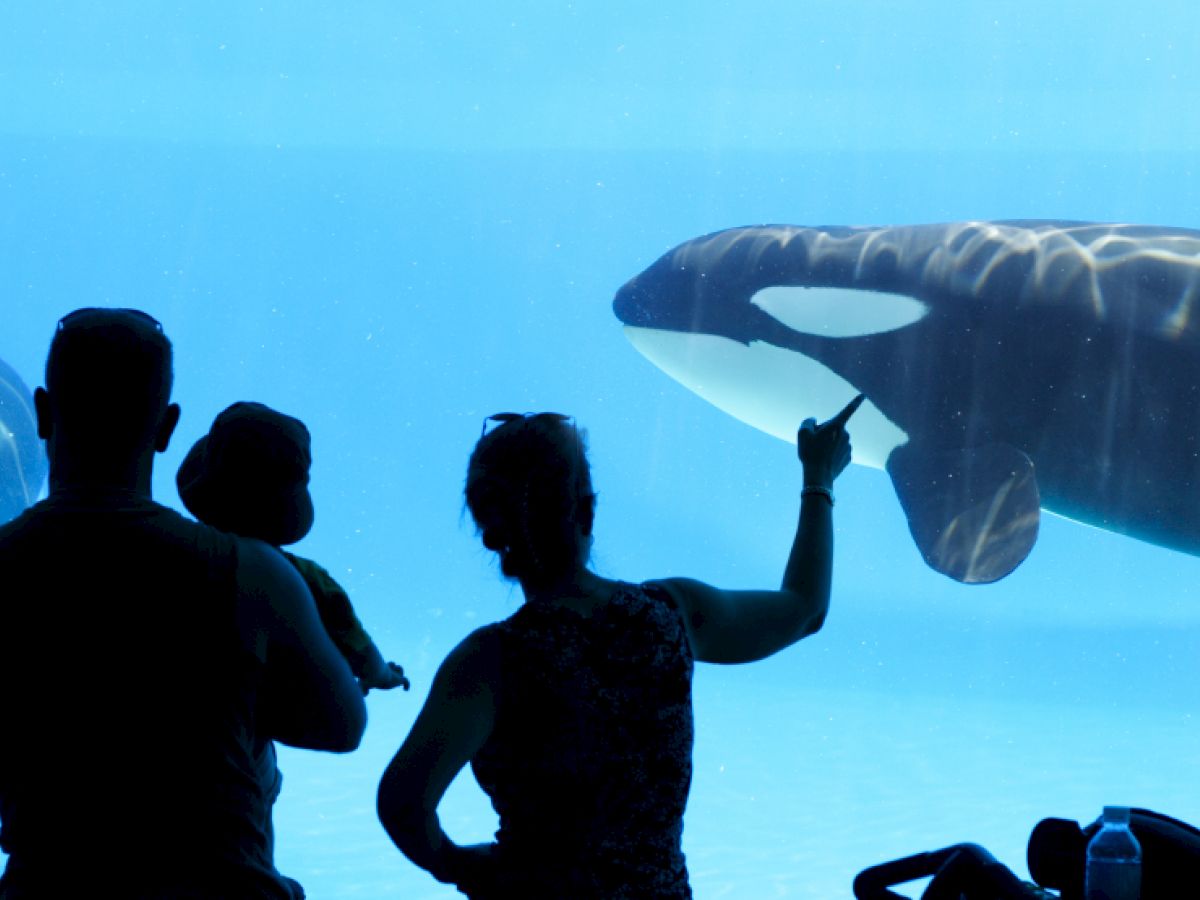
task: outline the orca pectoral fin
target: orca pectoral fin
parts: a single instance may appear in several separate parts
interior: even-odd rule
[[[1032,460],[1013,446],[996,444],[956,450],[927,450],[909,443],[893,450],[886,464],[915,541],[927,563],[936,570],[963,583],[991,583],[1008,575],[1026,558],[1036,541],[1040,519],[1040,498]]]

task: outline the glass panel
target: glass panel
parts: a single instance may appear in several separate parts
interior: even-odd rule
[[[257,400],[304,419],[313,434],[315,529],[294,549],[332,571],[385,655],[403,664],[414,690],[371,694],[364,746],[346,757],[283,750],[284,790],[275,811],[278,865],[316,896],[456,897],[398,854],[374,818],[377,779],[412,723],[440,660],[469,630],[517,611],[522,594],[504,582],[461,511],[465,462],[486,415],[503,410],[562,410],[588,429],[599,501],[593,562],[598,573],[633,581],[682,574],[733,589],[777,585],[793,532],[801,478],[792,447],[707,403],[635,352],[612,311],[616,290],[673,247],[711,231],[761,223],[831,226],[1043,219],[1194,225],[1199,15],[1192,4],[858,2],[403,4],[125,2],[21,5],[0,17],[0,359],[35,387],[56,319],[78,305],[138,306],[154,314],[175,342],[180,432],[155,469],[155,496],[178,508],[173,476],[186,450],[231,401]],[[822,632],[760,664],[697,669],[695,772],[683,839],[697,897],[848,897],[854,873],[873,863],[962,841],[980,842],[1023,877],[1029,829],[1046,815],[1091,821],[1107,803],[1143,806],[1200,822],[1191,769],[1200,752],[1193,687],[1200,681],[1200,543],[1136,540],[1077,502],[1042,517],[1035,549],[1012,574],[988,586],[959,584],[925,565],[887,473],[856,464],[837,482],[835,580],[831,614]],[[1160,325],[1153,340],[1122,331],[1112,356],[1078,353],[1079,320],[1034,313],[1051,295],[995,297],[1000,323],[1028,316],[1006,339],[1036,367],[1063,351],[1054,379],[1102,385],[1088,438],[1028,433],[1037,472],[1142,444],[1192,446],[1200,373],[1190,321],[1196,266],[1180,259],[1166,284],[1137,279],[1111,295],[1110,324],[1138,309]],[[1042,403],[1037,369],[974,372],[967,392],[950,375],[936,382],[978,432],[999,400],[1035,385],[1016,410]],[[488,841],[497,824],[485,798],[465,773],[442,803],[442,822],[455,841]],[[829,417],[838,407],[810,382],[782,383],[778,367],[762,382],[764,415]],[[967,338],[948,330],[911,344],[893,360],[897,378],[948,357]],[[1114,471],[1108,485],[1194,498],[1193,473],[1157,465],[1140,487]],[[895,335],[939,320],[909,305],[878,332]],[[884,466],[893,443],[874,453],[851,421],[865,461]],[[712,377],[725,378],[738,363],[718,360]]]

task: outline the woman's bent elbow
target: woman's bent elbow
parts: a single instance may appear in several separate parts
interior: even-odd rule
[[[427,831],[428,812],[418,803],[414,802],[395,787],[385,775],[378,788],[376,800],[376,810],[379,821],[394,844],[403,852],[411,858],[414,845],[419,837]]]
[[[806,637],[815,634],[821,630],[825,623],[827,615],[827,609],[811,617],[808,623],[804,636]]]

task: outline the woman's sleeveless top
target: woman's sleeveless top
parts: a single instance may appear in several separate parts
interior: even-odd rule
[[[616,594],[589,617],[555,604],[528,604],[507,620],[489,627],[498,650],[499,670],[493,735],[472,761],[474,774],[500,816],[497,844],[509,892],[527,898],[687,898],[691,896],[681,844],[682,820],[691,778],[693,727],[691,696],[693,657],[680,615],[666,592],[652,586],[621,585]]]

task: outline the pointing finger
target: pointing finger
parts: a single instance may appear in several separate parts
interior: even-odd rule
[[[830,420],[828,424],[840,427],[844,427],[852,415],[855,413],[865,400],[865,394],[861,393],[854,398],[836,415]]]

